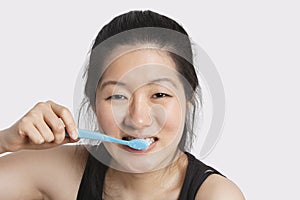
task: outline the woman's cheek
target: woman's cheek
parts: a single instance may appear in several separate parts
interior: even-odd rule
[[[176,103],[168,104],[168,107],[165,109],[166,115],[165,131],[170,132],[173,136],[181,133],[183,126],[184,118],[183,118],[185,110],[184,112],[183,108],[184,109],[178,102],[174,102]]]
[[[111,107],[111,105],[107,106],[101,106],[97,109],[97,113],[98,123],[100,127],[99,127],[103,132],[107,134],[112,133],[117,133],[116,129],[118,129],[118,127],[115,122],[114,116]]]

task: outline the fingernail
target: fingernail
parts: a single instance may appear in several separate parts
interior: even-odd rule
[[[21,136],[25,136],[25,133],[21,130],[20,129],[19,133]]]
[[[72,130],[71,133],[71,135],[73,139],[77,139],[78,135],[77,130]]]

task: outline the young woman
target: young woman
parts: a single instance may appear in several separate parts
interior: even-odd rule
[[[245,199],[235,184],[214,169],[204,164],[188,152],[193,138],[194,116],[200,114],[196,110],[201,92],[193,62],[193,54],[189,38],[185,30],[172,19],[151,11],[133,11],[118,16],[102,28],[94,41],[85,74],[84,96],[80,106],[77,124],[68,109],[51,101],[39,103],[35,106],[23,117],[9,128],[0,132],[0,153],[14,152],[0,158],[0,199],[6,199],[195,199],[204,200]],[[129,140],[138,138],[147,140],[151,146],[144,150],[135,150],[129,147],[108,143],[85,145],[62,145],[79,141],[77,125],[83,123],[80,127],[92,129],[123,140]],[[66,137],[66,130],[70,136]]]

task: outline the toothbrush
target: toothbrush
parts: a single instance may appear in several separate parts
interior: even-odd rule
[[[82,138],[96,140],[100,140],[106,142],[111,142],[129,146],[130,147],[137,150],[143,150],[148,148],[150,143],[143,139],[135,139],[128,141],[115,138],[98,132],[89,131],[89,130],[78,129],[78,138]],[[66,136],[69,137],[69,135],[70,134],[66,133]]]

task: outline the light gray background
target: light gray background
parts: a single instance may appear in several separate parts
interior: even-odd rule
[[[299,199],[299,155],[300,150],[298,141],[300,132],[299,124],[300,102],[299,87],[300,83],[299,74],[300,29],[299,24],[300,14],[297,0],[273,1],[262,0],[242,1],[236,0],[220,1],[195,1],[191,3],[187,1],[164,1],[160,0],[144,1],[88,1],[75,2],[71,1],[13,1],[0,2],[0,92],[1,96],[0,111],[0,129],[6,128],[17,120],[39,101],[51,99],[72,109],[73,91],[76,77],[83,63],[91,42],[102,25],[118,14],[134,9],[151,9],[167,15],[182,23],[192,37],[208,54],[214,62],[223,80],[227,100],[226,107],[226,119],[222,137],[214,150],[204,161],[218,169],[239,185],[247,199]]]

